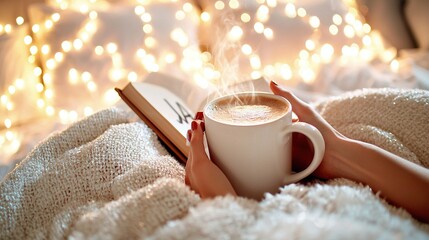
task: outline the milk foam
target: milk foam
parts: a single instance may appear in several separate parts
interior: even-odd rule
[[[240,99],[227,99],[219,101],[210,108],[208,108],[209,115],[217,121],[239,125],[259,124],[277,119],[284,115],[288,109],[288,105],[280,100],[267,97],[257,96],[259,97],[240,97]]]

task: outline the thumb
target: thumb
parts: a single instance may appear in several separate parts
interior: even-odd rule
[[[270,88],[272,92],[276,95],[282,96],[283,97],[287,99],[291,104],[294,112],[301,118],[302,116],[306,116],[313,111],[309,104],[308,104],[297,97],[294,94],[287,90],[281,87],[276,83],[272,80],[270,83]]]

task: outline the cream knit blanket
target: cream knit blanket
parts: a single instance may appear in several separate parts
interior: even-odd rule
[[[102,111],[74,124],[64,131],[51,136],[37,146],[20,165],[7,175],[0,185],[0,239],[218,239],[429,239],[429,227],[414,220],[407,212],[389,205],[366,187],[344,179],[336,179],[326,182],[316,181],[287,185],[277,195],[268,195],[260,202],[242,198],[224,197],[203,201],[184,184],[184,168],[167,153],[154,134],[147,126],[139,122],[130,122],[129,112],[113,108]],[[373,143],[424,166],[429,167],[429,92],[416,90],[406,91],[384,89],[357,91],[319,103],[316,108],[339,130],[350,137]]]

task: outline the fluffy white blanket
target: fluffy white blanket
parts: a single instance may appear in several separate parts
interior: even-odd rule
[[[305,183],[292,184],[282,187],[279,194],[269,195],[259,202],[242,198],[222,197],[203,201],[184,184],[184,168],[168,154],[152,131],[144,123],[131,121],[130,112],[112,108],[104,110],[74,124],[64,131],[51,136],[37,146],[20,165],[7,175],[0,185],[0,239],[88,239],[307,239],[429,239],[429,226],[416,221],[405,211],[387,204],[367,187],[344,179],[336,179],[325,182],[315,180]],[[317,109],[339,130],[350,137],[373,143],[425,167],[429,167],[429,92],[416,90],[406,91],[384,89],[352,92],[317,104]]]

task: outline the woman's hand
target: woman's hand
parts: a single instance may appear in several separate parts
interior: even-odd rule
[[[308,123],[317,128],[321,133],[325,142],[325,155],[320,165],[312,175],[320,178],[329,179],[334,177],[338,177],[335,161],[336,149],[340,140],[346,138],[337,131],[317,112],[312,107],[295,96],[290,92],[278,86],[275,82],[270,82],[270,88],[274,94],[284,97],[291,103],[293,111],[298,117],[299,121]],[[297,171],[301,171],[309,165],[312,159],[314,154],[312,145],[308,138],[302,134],[294,133],[293,136],[292,150],[293,158],[293,169]]]
[[[204,122],[202,113],[198,112],[196,119],[192,123],[187,137],[191,147],[185,170],[185,183],[203,198],[209,198],[217,196],[230,194],[235,196],[236,194],[232,186],[227,178],[223,173],[208,157],[205,151],[204,142]]]

